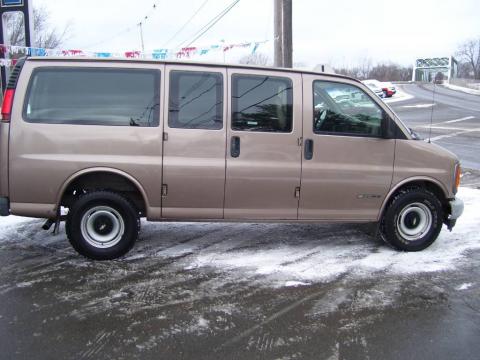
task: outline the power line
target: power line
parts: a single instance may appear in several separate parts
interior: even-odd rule
[[[204,31],[200,30],[202,32],[186,45],[189,46],[197,40],[202,36],[209,30],[229,12],[238,4],[240,0],[235,0],[235,1],[213,19],[212,18],[211,24],[207,23],[206,27],[207,26],[208,26]]]
[[[128,27],[119,32],[114,35],[97,42],[89,44],[88,46],[83,46],[84,49],[88,49],[103,44],[112,40],[124,34],[133,30],[133,27]]]
[[[171,38],[169,38],[163,46],[161,46],[165,48],[171,41],[177,37],[177,35],[181,33],[186,27],[208,2],[210,0],[205,0],[200,6],[186,22],[180,27],[178,31],[173,34]]]
[[[157,5],[155,1],[149,13],[147,13],[137,25],[141,25],[142,24],[148,20],[149,16],[151,16],[154,11],[156,10],[157,6]]]
[[[141,23],[142,24],[147,21],[147,20],[158,7],[157,5],[158,1],[159,0],[155,1],[154,1],[153,5],[150,10],[146,15],[142,17],[140,21],[131,26],[125,28],[112,36],[103,39],[94,43],[92,43],[87,46],[83,46],[84,49],[86,49],[103,44],[106,42],[110,41],[124,34],[133,30],[134,26],[141,26]]]
[[[223,10],[213,18],[205,25],[193,35],[193,40],[189,41],[186,47],[190,46],[193,43],[206,33],[209,30],[229,12],[238,4],[240,0],[235,0]],[[179,48],[184,44],[189,40],[185,40],[176,47]]]

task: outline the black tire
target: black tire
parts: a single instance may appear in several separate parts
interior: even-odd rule
[[[69,210],[66,222],[66,231],[69,241],[75,250],[82,255],[88,258],[96,260],[111,260],[122,256],[128,252],[134,245],[138,237],[140,222],[139,217],[139,213],[129,200],[117,193],[106,191],[95,191],[83,195],[75,201]],[[114,237],[111,241],[107,242],[108,237]]]
[[[441,230],[443,222],[443,210],[442,205],[438,198],[431,192],[423,188],[412,188],[403,190],[396,194],[384,213],[380,229],[382,238],[389,244],[398,250],[407,251],[420,251],[431,245],[437,238]]]

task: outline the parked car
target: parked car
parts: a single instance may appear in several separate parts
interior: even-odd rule
[[[13,70],[3,101],[0,128],[0,214],[46,218],[45,229],[66,220],[66,234],[72,246],[82,255],[99,260],[116,258],[130,251],[140,233],[140,217],[151,221],[300,222],[314,223],[328,221],[375,223],[385,241],[400,250],[417,251],[432,245],[445,223],[450,230],[463,210],[463,202],[456,197],[460,176],[460,165],[455,155],[437,145],[417,140],[391,109],[361,82],[344,76],[295,70],[234,65],[101,59],[33,58],[21,59]]]
[[[396,93],[396,89],[391,82],[381,82],[377,80],[373,79],[368,79],[370,80],[365,80],[363,81],[367,86],[372,87],[378,88],[382,91],[383,95],[384,98],[391,97]]]
[[[378,97],[382,98],[386,97],[384,92],[376,83],[369,81],[362,81],[365,85],[375,93]]]

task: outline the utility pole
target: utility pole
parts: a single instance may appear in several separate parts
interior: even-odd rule
[[[282,20],[283,30],[283,42],[282,46],[283,56],[283,67],[292,68],[293,63],[293,59],[292,52],[293,52],[292,45],[292,0],[283,0],[283,9],[282,14],[283,22]]]
[[[283,33],[282,28],[283,30],[282,22],[283,4],[283,0],[274,0],[274,67],[283,67]]]
[[[278,67],[285,67],[292,68],[292,0],[274,0],[274,65]]]
[[[139,25],[140,32],[140,36],[142,52],[142,57],[146,56],[145,55],[144,39],[143,36],[143,27],[142,27],[143,25],[141,21],[138,25]]]

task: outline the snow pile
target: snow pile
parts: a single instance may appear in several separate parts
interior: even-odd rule
[[[445,83],[444,82],[443,86],[452,90],[460,91],[466,93],[474,95],[480,95],[480,89],[477,90],[475,89],[461,86]]]
[[[297,282],[305,282],[329,280],[346,273],[362,276],[368,276],[375,272],[394,274],[409,274],[450,270],[462,265],[471,250],[480,249],[480,190],[460,188],[458,196],[465,201],[465,212],[451,233],[444,227],[437,241],[426,250],[414,253],[398,252],[382,244],[374,243],[372,239],[360,232],[339,237],[334,234],[326,234],[335,239],[322,239],[320,233],[318,238],[314,238],[292,245],[283,242],[271,248],[253,247],[243,250],[224,252],[205,250],[199,252],[187,268],[212,267],[235,272],[240,271],[251,276],[269,276],[282,281],[288,286]]]

